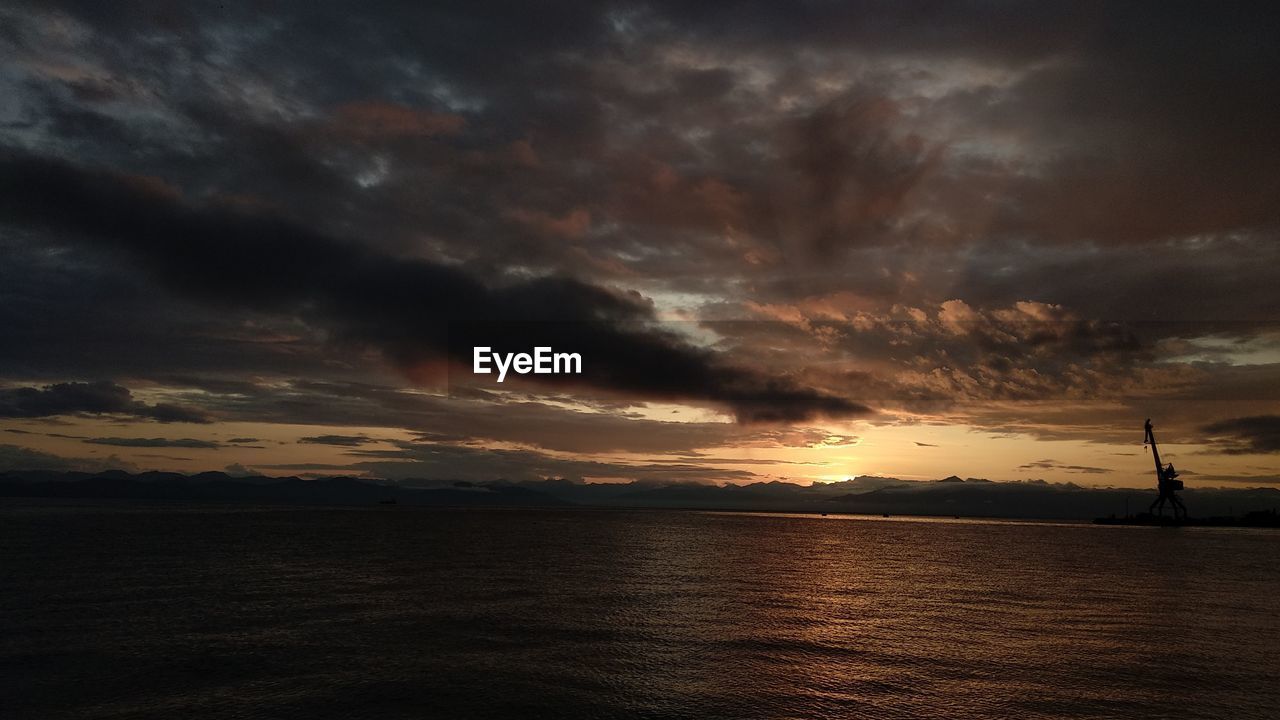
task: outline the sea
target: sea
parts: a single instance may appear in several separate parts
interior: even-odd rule
[[[1116,527],[1036,522],[670,511],[199,506],[100,502],[0,500],[0,718],[886,718],[1280,718],[1280,532],[1265,529]]]

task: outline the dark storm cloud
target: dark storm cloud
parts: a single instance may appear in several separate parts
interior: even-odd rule
[[[208,423],[212,420],[200,410],[165,403],[149,405],[133,399],[130,389],[106,381],[57,383],[40,388],[30,387],[0,388],[0,418],[38,418],[65,415],[124,415],[161,422]]]
[[[112,437],[100,437],[98,438],[89,438],[82,441],[88,444],[135,448],[152,448],[167,447],[197,449],[216,449],[222,447],[219,443],[212,441],[188,438],[175,439],[159,438],[134,438]]]
[[[0,233],[0,313],[0,376],[14,383],[44,381],[51,377],[101,377],[150,379],[158,384],[190,387],[180,382],[200,373],[242,378],[266,372],[304,375],[321,373],[338,380],[352,361],[343,347],[322,348],[323,340],[294,318],[233,311],[178,298],[154,284],[141,270],[93,253],[72,255],[37,239],[37,234],[4,228]]]
[[[1280,89],[1264,79],[1280,68],[1280,50],[1263,38],[1275,31],[1274,17],[1263,19],[1261,7],[1242,3],[1222,12],[1193,4],[1166,12],[1117,11],[1099,20],[1098,26],[1066,62],[1047,65],[1028,74],[991,108],[984,120],[1011,126],[1064,148],[1035,179],[1028,178],[1014,188],[1019,206],[1006,206],[1010,229],[1064,239],[1092,238],[1112,242],[1135,242],[1245,229],[1276,229],[1280,215],[1271,199],[1280,187],[1279,152],[1273,143],[1257,142],[1273,127],[1280,108]],[[1145,25],[1144,40],[1125,33]]]
[[[1275,267],[1280,264],[1280,248],[1273,235],[1232,235],[1221,237],[1205,237],[1150,246],[1105,247],[1091,242],[1046,250],[1022,243],[981,243],[968,247],[939,291],[964,298],[977,305],[999,304],[1010,298],[1060,304],[1090,318],[1139,323],[1168,336],[1191,336],[1228,328],[1249,333],[1257,327],[1275,327],[1275,318],[1280,315],[1280,294],[1274,293]]]
[[[1052,459],[1044,459],[1019,465],[1017,469],[1025,470],[1038,469],[1042,469],[1059,470],[1072,473],[1093,474],[1103,474],[1112,472],[1110,468],[1064,464]]]
[[[536,399],[496,399],[481,401],[421,394],[378,384],[295,381],[284,388],[235,385],[233,393],[204,395],[202,401],[222,418],[236,421],[293,424],[400,428],[417,432],[436,442],[462,441],[467,439],[507,441],[568,453],[631,452],[668,453],[731,443],[741,430],[723,422],[676,423],[642,419],[611,412],[607,408],[574,410]],[[563,402],[581,402],[566,397]]]
[[[800,194],[792,206],[799,217],[793,220],[805,228],[799,231],[821,254],[829,256],[834,249],[865,241],[881,242],[901,213],[906,194],[918,184],[922,176],[937,165],[941,151],[915,134],[897,138],[891,131],[899,111],[890,100],[874,97],[852,97],[819,109],[796,126],[791,162],[801,179]]]
[[[379,441],[365,436],[337,435],[323,435],[319,436],[311,436],[299,438],[298,442],[302,444],[311,444],[326,445],[342,447],[355,447]]]
[[[1210,442],[1220,452],[1228,454],[1255,454],[1280,453],[1280,416],[1272,415],[1255,416],[1227,419],[1204,426],[1201,431],[1210,436]]]
[[[742,421],[792,421],[817,415],[846,416],[869,412],[863,405],[730,366],[652,326],[651,310],[636,297],[612,292],[569,279],[546,278],[490,288],[454,268],[425,261],[388,257],[362,246],[338,241],[270,215],[217,205],[197,207],[182,203],[174,190],[147,180],[84,171],[54,160],[12,153],[0,166],[1,207],[8,219],[55,231],[136,262],[175,291],[217,305],[276,312],[302,312],[345,339],[377,346],[392,360],[407,367],[441,357],[469,363],[471,346],[485,344],[523,350],[542,344],[571,349],[589,359],[577,380],[596,387],[648,397],[711,402],[730,406]]]
[[[1253,141],[1274,124],[1277,90],[1265,80],[1279,64],[1262,4],[1236,3],[1230,9],[1196,2],[1158,12],[1094,5],[1059,9],[1036,3],[926,2],[769,7],[769,3],[568,3],[537,7],[391,3],[364,6],[358,18],[339,5],[275,5],[270,13],[176,9],[162,19],[129,3],[106,15],[91,4],[60,4],[91,30],[75,49],[103,72],[55,78],[79,113],[124,125],[114,146],[140,141],[153,162],[157,153],[172,155],[201,186],[217,179],[291,204],[368,218],[360,207],[390,201],[439,232],[501,234],[498,218],[511,202],[557,218],[577,204],[624,213],[642,196],[617,187],[628,164],[674,169],[690,188],[721,188],[712,195],[751,208],[783,205],[785,215],[811,214],[812,238],[823,248],[878,237],[881,242],[902,242],[902,234],[870,233],[910,216],[904,192],[918,185],[924,170],[938,170],[921,191],[947,227],[1022,236],[1136,240],[1275,224],[1271,195],[1280,173]],[[148,82],[177,99],[165,107],[185,158],[158,144],[155,131],[140,139],[138,118],[118,119],[87,86],[118,87],[112,97],[150,100]],[[393,147],[413,165],[432,159],[430,171],[413,170],[399,177],[431,193],[357,192],[350,176],[367,150]],[[350,108],[385,108],[343,143],[315,145],[296,118],[351,116]],[[535,152],[525,164],[538,170],[508,183],[514,167],[494,167],[483,159],[519,140],[551,152]],[[525,257],[562,260],[561,238],[485,238]],[[462,118],[469,134],[454,145],[402,143],[405,128],[453,130]],[[13,43],[29,54],[54,38],[37,19],[14,23]],[[658,220],[706,229],[734,213],[676,212]],[[777,197],[779,169],[798,170],[795,198]],[[102,128],[62,127],[59,136],[89,145]],[[1000,147],[988,147],[1014,135],[1027,162],[1009,161]],[[152,27],[162,40],[133,43],[138,27]],[[960,150],[939,166],[935,149],[958,144]],[[883,109],[901,105],[907,111],[886,126]],[[833,103],[823,85],[848,85]],[[914,130],[939,130],[935,143],[921,140]],[[348,203],[324,204],[324,194],[343,193]],[[631,200],[621,209],[606,200],[621,195]],[[737,218],[761,233],[770,225]]]
[[[141,416],[161,422],[209,423],[213,421],[200,410],[164,403],[149,406]]]
[[[964,146],[927,189],[933,204],[967,229],[1051,240],[1134,242],[1247,229],[1277,229],[1280,213],[1272,199],[1280,188],[1280,148],[1258,141],[1270,133],[1280,112],[1280,88],[1268,80],[1280,67],[1280,49],[1269,39],[1277,27],[1268,5],[1241,2],[1227,9],[1211,3],[1189,3],[1154,11],[1136,6],[1074,6],[1070,12],[1041,3],[959,4],[908,3],[816,9],[785,19],[765,10],[769,24],[708,29],[702,37],[713,43],[718,35],[751,37],[755,47],[782,50],[796,43],[832,49],[828,43],[847,44],[873,58],[880,53],[904,60],[923,59],[937,66],[964,61],[1011,73],[1008,82],[973,83],[941,96],[912,97],[914,110],[926,118],[939,118],[960,130],[954,140],[996,142],[1013,137],[1023,142],[1018,160],[990,152],[975,162],[975,148]],[[860,160],[859,167],[876,167],[875,157]]]
[[[819,226],[837,230],[814,236],[824,246],[852,245],[869,239],[900,244],[924,238],[961,243],[992,235],[1051,242],[1093,240],[1107,244],[1136,243],[1201,234],[1276,229],[1280,212],[1270,200],[1280,186],[1280,154],[1272,144],[1259,145],[1280,114],[1280,90],[1266,80],[1280,67],[1280,52],[1268,39],[1275,27],[1264,4],[1236,4],[1229,10],[1195,3],[1152,11],[1098,5],[1065,12],[1034,3],[962,3],[940,8],[929,2],[812,7],[803,12],[711,4],[695,12],[666,7],[653,12],[646,41],[657,44],[674,36],[725,56],[773,71],[780,80],[758,99],[822,97],[806,82],[844,80],[877,101],[854,108],[906,107],[891,126],[908,128],[896,136],[865,120],[866,111],[833,115],[820,106],[800,104],[799,113],[810,113],[804,140],[814,148],[807,174]],[[738,135],[739,146],[775,142],[768,133],[740,121],[728,127],[716,123],[718,135]],[[757,182],[742,183],[742,166],[722,154],[719,169],[751,197]],[[908,140],[913,130],[935,135],[946,156],[938,158],[923,139],[914,153]],[[867,233],[876,223],[838,222],[842,211],[855,220],[876,220],[895,227],[896,233]],[[867,180],[882,192],[859,192],[856,187]],[[906,189],[916,190],[918,202],[903,204]]]
[[[659,424],[617,414],[627,397],[728,405],[744,420],[850,414],[860,408],[839,397],[893,410],[948,413],[989,427],[1051,436],[1128,438],[1133,413],[1198,417],[1168,431],[1191,441],[1199,424],[1270,413],[1276,370],[1237,366],[1236,348],[1194,343],[1209,335],[1244,344],[1261,336],[1280,314],[1274,269],[1280,265],[1280,144],[1270,141],[1280,120],[1280,46],[1269,4],[1193,2],[1166,6],[908,1],[801,5],[758,2],[459,3],[278,4],[260,7],[53,2],[0,11],[0,143],[104,171],[96,174],[45,163],[17,178],[6,213],[27,218],[0,231],[0,376],[15,385],[94,376],[210,390],[190,397],[220,417],[389,427],[517,442],[570,451],[675,451],[728,441],[732,431],[712,423]],[[621,396],[592,414],[474,394],[472,404],[410,397],[391,389],[338,392],[339,381],[394,384],[363,351],[370,346],[407,371],[448,352],[445,319],[459,320],[454,344],[500,333],[521,344],[540,336],[505,313],[512,304],[569,347],[580,341],[612,363],[585,381]],[[804,313],[804,327],[757,324],[729,331],[713,356],[653,328],[655,315],[742,319],[748,305],[822,304],[838,293],[855,294],[856,313]],[[942,303],[958,300],[978,316],[959,333],[934,320]],[[1055,307],[1069,319],[1007,317],[1024,300]],[[905,308],[925,310],[931,323],[910,332],[893,325]],[[74,228],[103,236],[67,251]],[[571,273],[583,282],[537,279]]]
[[[758,3],[702,4],[695,10],[666,2],[613,7],[573,3],[537,10],[371,5],[358,21],[362,33],[348,33],[349,13],[331,6],[276,7],[268,23],[235,11],[176,10],[161,27],[167,42],[130,44],[132,28],[157,24],[153,16],[126,5],[117,16],[78,3],[64,6],[98,33],[80,48],[112,74],[146,78],[185,98],[171,110],[204,145],[180,154],[135,136],[114,145],[143,143],[146,158],[170,151],[165,163],[142,162],[150,172],[263,196],[296,213],[376,223],[386,236],[403,235],[394,217],[441,237],[450,250],[484,266],[498,257],[559,266],[587,254],[595,271],[611,273],[624,253],[630,268],[668,282],[726,284],[687,269],[713,257],[730,274],[746,270],[743,254],[765,252],[748,236],[733,250],[718,236],[726,224],[752,235],[803,235],[825,249],[868,241],[898,243],[921,237],[919,213],[934,213],[946,244],[995,233],[1028,238],[1150,238],[1152,222],[1137,217],[1176,218],[1209,207],[1227,207],[1239,197],[1266,197],[1277,166],[1242,142],[1273,121],[1269,89],[1253,81],[1274,66],[1274,49],[1247,5],[1228,12],[1194,5],[1148,14],[1096,6],[1065,11],[1034,3],[934,5],[926,2],[777,9]],[[298,115],[341,118],[351,106],[466,117],[466,134],[454,143],[394,144],[393,172],[384,188],[359,190],[351,180],[370,155],[404,133],[318,143]],[[567,219],[580,209],[605,227],[618,220],[655,230],[642,236],[623,227],[582,241],[515,230],[496,218]],[[992,162],[992,137],[1029,137],[1028,163]],[[999,302],[1026,299],[1017,289],[1040,290],[1046,302],[1067,302],[1031,279],[1006,289]],[[1170,201],[1169,175],[1193,180],[1203,192],[1190,203],[1182,190]],[[1231,273],[1248,269],[1247,250],[1217,251]],[[517,141],[526,143],[525,161],[500,165],[490,162]],[[1216,229],[1269,226],[1266,218],[1242,213]],[[1212,176],[1221,171],[1256,180],[1248,194]],[[270,67],[309,92],[289,94],[261,69]],[[963,147],[945,135],[925,141],[939,120],[957,128]],[[234,45],[241,62],[209,64],[222,45]],[[268,112],[244,112],[249,91],[263,92]],[[88,142],[101,133],[68,128],[58,138]],[[834,80],[851,86],[833,102],[820,86]],[[1166,274],[1140,270],[1134,276],[1158,284]],[[979,75],[951,89],[949,73]],[[1096,181],[1116,175],[1107,158],[1125,172],[1123,183]],[[939,82],[944,90],[921,95],[920,82]],[[171,65],[205,70],[167,77]],[[1187,257],[1170,270],[1180,274],[1197,264]],[[423,75],[445,88],[423,93]],[[907,189],[918,189],[919,203],[905,203]],[[994,258],[979,273],[1010,263]],[[673,64],[672,52],[694,56]]]

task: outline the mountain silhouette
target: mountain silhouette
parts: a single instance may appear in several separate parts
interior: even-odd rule
[[[238,477],[215,471],[188,475],[156,471],[133,474],[117,470],[98,473],[34,471],[0,473],[0,496],[36,498],[80,498],[188,502],[269,503],[340,505],[398,504],[411,506],[508,507],[568,506],[688,509],[1062,519],[1084,519],[1124,513],[1147,505],[1154,492],[1140,488],[1099,488],[1041,481],[997,482],[985,479],[951,476],[935,481],[912,481],[881,477],[862,477],[841,482],[802,484],[776,481],[721,486],[689,482],[590,483],[558,478],[533,481],[449,482],[422,480],[383,481],[339,476],[315,479],[258,476]],[[1280,488],[1203,488],[1184,491],[1201,516],[1224,516],[1280,508]]]

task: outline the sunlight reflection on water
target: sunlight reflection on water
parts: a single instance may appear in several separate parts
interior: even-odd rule
[[[863,518],[648,511],[229,508],[11,504],[1,506],[0,689],[9,717],[875,717],[1273,717],[1280,697],[1280,671],[1270,656],[1280,635],[1280,534],[1264,530],[1111,528],[1064,524],[905,518]]]

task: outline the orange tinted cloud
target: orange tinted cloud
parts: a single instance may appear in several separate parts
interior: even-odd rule
[[[591,213],[584,208],[576,208],[559,217],[547,212],[517,208],[506,212],[507,216],[542,235],[575,239],[583,237],[591,227]]]

